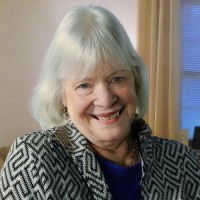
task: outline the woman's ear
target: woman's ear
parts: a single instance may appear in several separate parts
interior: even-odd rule
[[[66,97],[63,96],[62,99],[62,103],[64,107],[67,107]]]
[[[61,98],[62,104],[65,108],[66,106],[67,108],[67,102],[65,94],[66,94],[65,87],[65,82],[66,81],[62,80],[61,85],[62,89],[61,90],[61,94],[62,100]]]

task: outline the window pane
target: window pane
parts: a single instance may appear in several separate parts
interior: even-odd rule
[[[181,41],[182,49],[181,47],[182,63],[182,69],[181,92],[181,129],[189,129],[189,137],[191,140],[193,136],[194,126],[200,126],[200,0],[182,0],[181,11]]]

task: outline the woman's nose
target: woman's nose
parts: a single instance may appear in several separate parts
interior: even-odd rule
[[[95,87],[95,94],[94,105],[102,107],[107,108],[111,107],[117,100],[118,98],[116,94],[112,90],[109,86],[109,84],[105,84],[107,83],[103,84],[99,84],[99,85]]]

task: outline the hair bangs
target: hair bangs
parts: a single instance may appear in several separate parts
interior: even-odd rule
[[[60,47],[62,47],[61,52],[62,52],[60,65],[58,68],[58,75],[59,79],[67,79],[72,76],[76,76],[81,78],[85,77],[94,70],[98,67],[110,66],[122,69],[130,70],[132,63],[131,56],[127,55],[127,49],[122,48],[115,40],[113,36],[109,35],[110,40],[106,40],[105,37],[98,37],[102,34],[96,31],[84,35],[84,37],[79,35],[75,35],[74,37],[68,37],[60,41]]]

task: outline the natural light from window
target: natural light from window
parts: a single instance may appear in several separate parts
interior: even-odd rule
[[[182,0],[181,9],[181,59],[182,67],[181,90],[181,129],[188,129],[189,133],[189,139],[193,138],[194,126],[200,126],[200,0]]]

